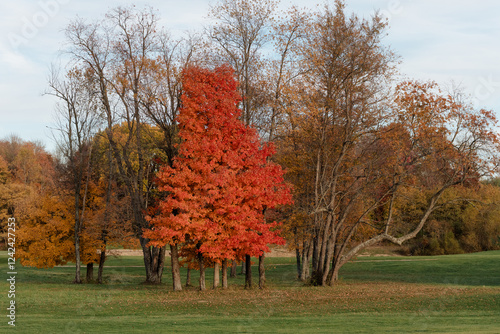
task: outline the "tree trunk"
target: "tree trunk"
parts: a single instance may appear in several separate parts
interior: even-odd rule
[[[236,260],[232,260],[231,270],[230,275],[231,278],[235,278],[236,277],[237,267],[237,262]]]
[[[316,264],[316,269],[313,269],[311,276],[311,284],[317,286],[322,285],[323,275],[323,263],[319,263],[319,261],[318,261],[314,264]]]
[[[265,273],[265,267],[264,263],[265,257],[265,253],[263,253],[263,254],[259,256],[259,287],[260,289],[264,289],[265,287],[265,280],[266,282]]]
[[[324,286],[326,282],[326,278],[327,272],[325,273],[326,246],[326,242],[319,234],[325,234],[321,232],[317,232],[319,233],[315,236],[314,242],[313,255],[313,269],[311,277],[311,284],[318,286]]]
[[[332,224],[333,218],[330,212],[327,216],[325,226],[323,230],[317,238],[320,242],[318,246],[317,270],[314,271],[313,276],[313,284],[318,285],[325,286],[329,270],[331,257],[329,259],[330,249],[330,229]]]
[[[106,258],[106,251],[108,235],[107,227],[110,223],[110,210],[112,191],[113,177],[114,179],[113,168],[113,164],[111,152],[111,147],[108,148],[107,155],[109,165],[108,168],[108,181],[107,185],[105,205],[104,224],[105,228],[101,230],[101,236],[103,243],[101,250],[99,262],[98,273],[98,284],[103,284],[103,273],[104,265]]]
[[[76,182],[75,197],[75,252],[76,264],[75,283],[81,283],[81,265],[80,242],[80,236],[84,220],[84,214],[85,210],[88,187],[90,176],[91,167],[90,163],[91,159],[91,153],[89,153],[88,159],[87,170],[87,176],[85,182],[84,192],[83,197],[80,205],[80,194],[82,183],[81,184],[84,171],[82,164],[78,169],[78,178]],[[82,207],[80,213],[80,206]],[[82,158],[79,159],[83,162]],[[91,147],[90,145],[90,152],[91,152]]]
[[[327,284],[330,286],[333,286],[336,281],[338,281],[338,274],[340,269],[342,265],[340,260],[339,255],[336,255],[332,261],[331,269],[330,269],[327,280]]]
[[[300,250],[297,246],[295,250],[296,256],[297,273],[297,277],[299,278],[301,277],[302,269],[302,265],[301,258],[305,252],[305,249],[302,250],[302,255]]]
[[[98,272],[98,284],[102,284],[103,282],[103,270],[106,257],[106,251],[105,249],[101,251],[99,263]]]
[[[81,228],[80,221],[80,197],[81,183],[77,183],[75,191],[75,201],[74,205],[75,213],[75,226],[74,233],[75,255],[75,277],[74,284],[81,284],[81,268],[80,245],[80,232]],[[81,179],[81,173],[80,175],[80,181]]]
[[[187,269],[186,278],[186,287],[192,286],[191,281],[191,269],[189,265],[188,265]]]
[[[331,269],[328,276],[327,283],[329,286],[333,286],[338,280],[338,274],[340,267],[336,265],[334,265]]]
[[[180,291],[182,290],[182,286],[180,272],[180,268],[178,250],[176,243],[175,245],[170,244],[171,258],[172,279],[173,285],[173,291]]]
[[[74,283],[77,284],[81,284],[81,269],[80,248],[80,240],[79,235],[78,228],[75,228],[75,260],[76,264],[75,269],[75,278]]]
[[[86,282],[89,283],[93,281],[93,275],[94,263],[88,263],[86,267],[87,267],[86,274]]]
[[[313,272],[317,270],[318,260],[318,245],[317,247],[318,242],[317,237],[313,237],[315,238],[312,240],[313,249],[312,252],[312,270]]]
[[[219,277],[220,271],[220,267],[219,263],[216,262],[214,265],[214,269],[213,284],[213,289],[219,288],[218,287],[220,283],[220,275]]]
[[[252,280],[251,263],[251,259],[250,255],[245,255],[245,265],[246,269],[245,278],[245,289],[251,289],[252,287]]]
[[[244,261],[242,261],[241,266],[241,270],[240,274],[243,275],[247,274],[246,273],[246,262]]]
[[[203,261],[203,255],[200,253],[199,255],[198,253],[199,269],[200,274],[199,279],[199,289],[202,290],[206,290],[205,273],[205,269]]]
[[[222,262],[222,287],[223,289],[227,289],[228,288],[227,271],[227,259],[224,259]]]
[[[300,277],[299,277],[301,281],[305,281],[310,278],[309,263],[310,257],[312,250],[312,244],[308,244],[304,243],[304,248],[302,254],[302,263]]]
[[[325,260],[323,266],[323,274],[321,282],[321,286],[326,286],[328,281],[328,276],[330,273],[330,265],[332,261],[333,254],[335,245],[332,245],[331,239],[327,240],[325,249],[326,251],[325,256]]]
[[[308,280],[310,276],[309,267],[309,261],[308,257],[303,255],[301,271],[299,278],[302,282],[307,281],[307,278]]]
[[[160,284],[162,276],[164,266],[165,256],[165,247],[159,247],[161,248],[151,246],[151,247],[146,246],[150,240],[140,237],[140,242],[142,247],[145,267],[146,271],[146,279],[145,283],[150,284]]]

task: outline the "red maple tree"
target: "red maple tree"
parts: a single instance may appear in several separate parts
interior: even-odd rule
[[[245,126],[239,118],[241,112],[237,105],[242,101],[237,91],[237,83],[230,67],[223,66],[212,70],[192,66],[183,72],[183,86],[182,107],[178,115],[179,135],[182,141],[179,147],[179,154],[172,166],[163,166],[157,176],[159,189],[168,195],[158,203],[153,216],[149,217],[152,229],[145,232],[151,244],[156,246],[188,244],[195,249],[199,258],[218,263],[226,259],[242,259],[245,255],[258,256],[268,249],[268,244],[284,244],[284,239],[277,234],[277,222],[267,223],[264,216],[265,210],[291,202],[290,187],[284,183],[283,176],[284,172],[279,165],[268,160],[275,153],[272,144],[262,144],[255,129]],[[203,270],[203,260],[199,269]]]

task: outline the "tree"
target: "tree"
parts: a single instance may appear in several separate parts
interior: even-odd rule
[[[281,22],[276,17],[278,1],[270,0],[243,0],[233,1],[221,0],[211,7],[209,17],[215,20],[215,24],[207,29],[208,34],[215,52],[211,57],[217,64],[226,63],[230,64],[235,70],[239,83],[238,91],[242,97],[241,105],[242,113],[241,118],[245,124],[255,127],[264,141],[272,142],[279,124],[283,107],[283,93],[296,76],[300,68],[299,63],[294,59],[292,49],[296,46],[296,42],[301,35],[300,27],[305,17],[300,11],[293,9],[288,13],[289,19]],[[259,258],[260,282],[264,282],[264,253]],[[275,45],[274,53],[266,52],[273,40]],[[248,270],[246,274],[249,279],[252,273]]]
[[[331,285],[336,281],[340,267],[365,247],[384,240],[401,244],[417,235],[436,208],[442,204],[441,198],[448,189],[457,185],[470,183],[495,170],[498,154],[498,139],[494,132],[495,120],[491,112],[475,110],[438,91],[435,85],[415,82],[402,83],[396,89],[394,103],[389,99],[388,88],[393,73],[396,57],[380,43],[385,23],[376,15],[370,21],[344,17],[344,2],[337,1],[335,11],[326,8],[313,17],[298,50],[306,70],[297,84],[298,97],[292,110],[279,147],[283,149],[280,160],[291,170],[290,175],[296,186],[299,206],[294,208],[292,230],[296,238],[307,238],[298,249],[312,257],[312,284]],[[405,221],[400,211],[405,194],[415,191],[425,195],[424,205],[414,224]],[[305,279],[308,266],[302,264],[300,276]]]
[[[23,265],[41,268],[50,268],[58,265],[62,265],[75,260],[74,225],[74,219],[71,219],[73,209],[71,203],[71,197],[67,196],[61,196],[49,193],[45,193],[36,195],[32,194],[28,206],[21,207],[18,214],[19,221],[22,222],[19,227],[17,233],[18,242],[16,245],[18,257]]]
[[[149,240],[143,236],[143,230],[149,227],[144,214],[153,200],[150,196],[152,190],[150,174],[154,153],[146,138],[151,125],[147,123],[153,116],[149,111],[150,102],[158,98],[150,95],[152,85],[147,83],[154,78],[151,73],[152,63],[161,53],[161,29],[157,28],[158,17],[150,7],[140,12],[133,8],[118,7],[108,13],[104,21],[93,23],[87,23],[82,20],[75,20],[66,29],[66,35],[70,46],[68,51],[79,66],[89,68],[96,83],[99,100],[99,106],[106,125],[106,134],[114,161],[118,171],[117,177],[127,190],[133,215],[134,231],[142,247],[146,274],[146,282],[156,284],[161,282],[166,249],[148,246]],[[118,123],[122,127],[117,131]]]
[[[12,181],[13,178],[7,162],[0,153],[0,227],[2,243],[7,244],[7,226],[8,218],[12,217],[19,200],[23,197],[27,195],[27,193],[30,189],[18,183],[17,184]]]
[[[23,141],[14,136],[0,143],[0,220],[5,223],[8,217],[15,217],[17,222],[16,227],[16,253],[22,264],[42,268],[47,268],[66,263],[74,260],[74,220],[71,214],[71,198],[66,191],[66,187],[61,186],[58,162],[37,143]]]
[[[80,239],[85,217],[85,211],[90,175],[92,147],[92,138],[99,125],[97,97],[94,93],[96,85],[90,69],[82,70],[75,68],[67,73],[65,79],[61,81],[56,70],[53,70],[49,83],[50,88],[49,93],[60,99],[61,103],[57,109],[57,129],[61,137],[57,137],[58,149],[64,158],[67,168],[67,176],[69,180],[69,185],[73,191],[74,201],[74,235],[76,268],[75,273],[75,283],[81,283],[80,266],[81,266]]]
[[[210,8],[209,16],[216,20],[216,24],[208,29],[208,34],[216,48],[216,53],[221,59],[220,63],[226,63],[233,67],[235,71],[240,84],[238,88],[241,96],[242,120],[246,125],[259,126],[259,114],[262,110],[265,102],[264,91],[261,80],[265,63],[261,54],[265,44],[270,42],[272,38],[270,32],[274,13],[278,3],[273,0],[222,0]]]
[[[98,283],[103,283],[103,271],[107,253],[107,245],[111,244],[118,245],[125,247],[138,247],[134,242],[134,232],[132,226],[132,216],[130,206],[130,199],[127,194],[126,187],[119,183],[117,179],[118,171],[113,159],[111,149],[105,133],[100,131],[94,138],[94,152],[91,163],[93,167],[92,170],[91,196],[88,202],[90,212],[90,216],[83,232],[85,236],[97,241],[98,248],[100,252],[99,256]]]
[[[8,218],[14,217],[19,219],[19,224],[22,224],[20,218],[24,211],[33,208],[33,201],[37,198],[33,195],[38,193],[41,197],[46,193],[53,190],[57,179],[56,170],[56,163],[52,156],[46,152],[41,144],[34,142],[25,142],[16,136],[12,136],[6,140],[0,140],[0,230],[6,242],[7,226]]]
[[[160,246],[167,244],[180,245],[192,249],[197,255],[201,278],[206,263],[227,263],[226,259],[241,259],[246,255],[258,256],[268,250],[267,244],[284,242],[274,230],[276,223],[267,224],[264,218],[265,209],[290,202],[289,188],[283,181],[281,167],[266,160],[274,152],[270,144],[262,145],[254,129],[247,127],[239,120],[237,84],[230,68],[223,66],[213,70],[191,67],[184,71],[182,105],[178,118],[180,139],[179,155],[174,161],[173,167],[164,166],[158,174],[159,189],[167,193],[149,219],[154,228],[145,232],[153,245]],[[204,288],[202,278],[199,287]]]
[[[377,15],[370,20],[362,20],[354,16],[346,19],[343,2],[337,1],[333,10],[326,6],[323,10],[310,15],[310,19],[304,21],[304,32],[294,52],[305,69],[289,95],[292,100],[288,103],[287,122],[280,146],[289,152],[282,158],[295,165],[287,164],[298,183],[296,189],[301,192],[300,205],[294,215],[306,224],[300,224],[309,229],[300,234],[311,236],[311,241],[302,251],[312,253],[313,271],[313,280],[321,285],[326,284],[336,242],[335,237],[347,224],[350,210],[355,208],[362,186],[358,183],[369,178],[365,175],[356,173],[373,170],[365,156],[372,131],[386,120],[381,104],[386,83],[393,73],[395,56],[379,42],[385,24]],[[304,265],[302,270],[307,270],[308,266]]]

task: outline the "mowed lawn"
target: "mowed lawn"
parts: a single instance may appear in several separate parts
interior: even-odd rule
[[[17,266],[16,287],[16,328],[7,325],[7,253],[0,251],[0,270],[4,278],[0,284],[2,307],[0,333],[263,333],[500,333],[500,250],[475,254],[428,257],[361,257],[343,267],[339,284],[333,287],[309,287],[296,280],[296,268],[293,258],[266,258],[268,287],[264,290],[243,290],[243,275],[229,281],[230,289],[199,292],[194,287],[178,293],[171,292],[169,266],[165,269],[164,282],[161,286],[143,285],[144,273],[141,257],[110,258],[105,269],[106,284],[71,284],[74,268],[67,266],[44,270]],[[212,271],[208,270],[207,286],[211,286]],[[197,272],[193,272],[192,284],[197,284]],[[257,282],[257,268],[253,267],[255,286]]]

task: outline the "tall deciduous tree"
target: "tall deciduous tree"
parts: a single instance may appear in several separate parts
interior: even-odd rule
[[[107,138],[115,164],[118,170],[117,179],[127,190],[133,215],[133,227],[142,247],[146,272],[146,281],[150,283],[161,283],[165,256],[165,248],[151,247],[147,246],[149,240],[143,236],[142,231],[149,226],[144,217],[151,200],[150,195],[152,191],[150,173],[155,154],[149,145],[148,136],[151,121],[157,122],[165,132],[165,150],[169,159],[175,153],[172,149],[175,137],[175,125],[171,123],[172,115],[163,112],[176,112],[176,88],[173,84],[172,98],[173,108],[154,90],[160,85],[150,84],[155,78],[154,74],[157,69],[161,79],[168,80],[172,78],[169,73],[165,78],[161,74],[164,69],[159,65],[161,61],[156,59],[162,55],[161,46],[163,35],[157,24],[158,18],[155,12],[150,8],[140,11],[133,8],[118,7],[108,13],[104,21],[93,23],[87,23],[82,20],[76,20],[67,27],[66,34],[70,46],[68,50],[80,66],[90,68],[97,84],[100,109],[105,120]],[[165,108],[154,111],[151,106],[159,101],[164,103]],[[117,128],[118,123],[123,126]]]
[[[310,216],[311,229],[306,233],[312,237],[308,247],[312,247],[313,277],[318,284],[326,284],[334,249],[338,244],[335,237],[347,222],[349,210],[354,209],[354,200],[350,206],[350,200],[358,197],[360,188],[359,181],[367,179],[362,175],[355,176],[360,170],[367,171],[359,166],[365,150],[359,144],[368,140],[371,132],[385,121],[379,104],[386,82],[390,77],[394,68],[394,54],[382,45],[380,40],[385,24],[377,15],[371,20],[362,20],[354,16],[347,18],[344,12],[344,2],[336,1],[335,8],[326,7],[304,20],[304,33],[294,51],[305,69],[299,80],[295,80],[297,88],[291,91],[286,131],[287,142],[283,147],[288,153],[286,159],[296,165],[291,165],[302,197],[299,201],[302,212],[295,212],[295,218]]]
[[[94,152],[92,161],[93,171],[92,178],[94,196],[89,204],[92,205],[92,212],[89,223],[85,229],[84,234],[98,241],[100,251],[98,275],[98,283],[103,283],[103,272],[107,251],[107,245],[112,244],[122,244],[124,247],[135,246],[133,240],[137,241],[134,236],[131,219],[130,198],[128,197],[126,187],[119,183],[117,179],[118,171],[113,159],[111,149],[105,133],[101,132],[94,137]]]
[[[211,7],[209,14],[217,23],[208,29],[208,33],[216,48],[216,53],[221,59],[220,63],[229,63],[234,69],[240,84],[238,88],[241,96],[242,119],[246,125],[259,126],[261,113],[265,102],[264,88],[262,79],[265,61],[262,57],[262,51],[266,44],[272,40],[271,36],[273,16],[277,6],[277,1],[271,0],[221,0]]]
[[[240,112],[238,105],[240,99],[236,89],[237,85],[231,69],[223,66],[213,70],[191,67],[183,73],[182,107],[178,117],[180,138],[179,155],[175,160],[173,167],[165,166],[158,175],[159,188],[167,193],[165,200],[161,201],[150,220],[154,228],[146,233],[152,244],[159,246],[166,244],[184,244],[195,250],[199,260],[199,267],[202,276],[205,261],[221,263],[228,259],[241,259],[246,255],[258,256],[268,250],[267,244],[284,242],[274,230],[276,223],[266,224],[264,210],[291,201],[288,185],[283,183],[283,172],[279,166],[267,160],[273,152],[272,145],[262,145],[255,130],[246,126],[238,119]]]
[[[494,170],[498,155],[498,138],[495,134],[495,118],[487,111],[476,112],[439,91],[431,84],[408,82],[397,86],[395,101],[393,105],[387,93],[396,58],[380,41],[386,24],[377,15],[369,21],[345,16],[343,1],[336,1],[335,9],[326,8],[314,15],[297,51],[307,69],[301,77],[294,110],[290,113],[286,134],[280,146],[283,150],[282,160],[290,169],[300,199],[293,215],[296,229],[304,226],[306,230],[294,235],[309,238],[302,248],[303,252],[312,252],[312,283],[320,285],[332,285],[337,278],[340,267],[366,246],[385,240],[400,244],[416,236],[441,201],[444,192],[455,185],[473,180]],[[426,196],[426,203],[415,224],[405,224],[398,212],[402,196],[412,189],[417,189]],[[308,267],[304,264],[301,268],[303,278]]]
[[[81,232],[84,224],[85,210],[90,176],[92,144],[92,137],[97,131],[99,123],[97,98],[94,92],[96,85],[90,69],[85,70],[73,69],[67,73],[66,77],[61,81],[56,70],[53,70],[49,83],[50,88],[49,92],[61,100],[56,113],[57,129],[61,134],[57,137],[58,149],[63,156],[67,167],[67,175],[74,198],[74,234],[76,270],[75,275],[75,283],[81,283],[80,268],[81,264],[80,243]]]

